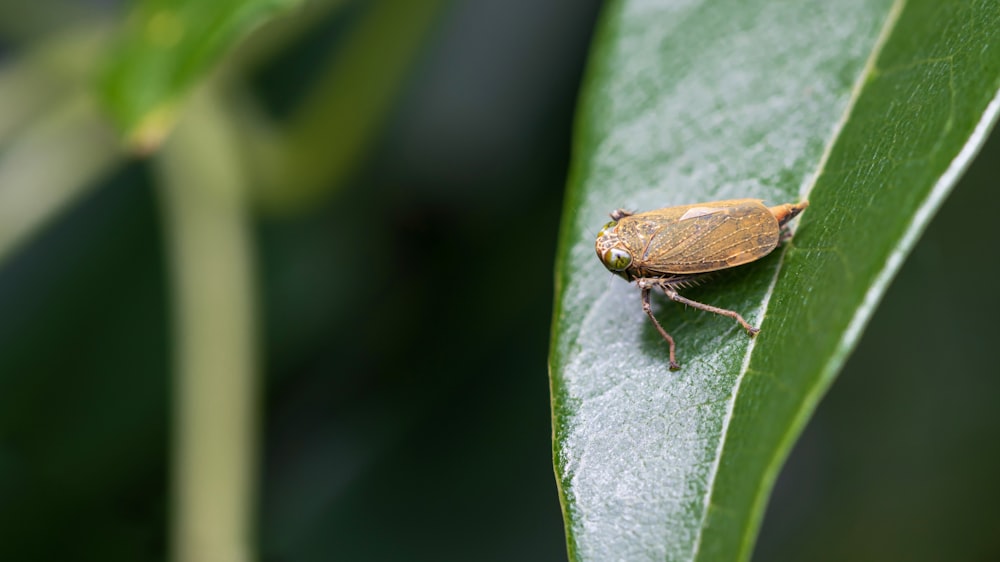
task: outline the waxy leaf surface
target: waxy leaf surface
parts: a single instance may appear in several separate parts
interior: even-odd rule
[[[596,39],[582,95],[556,271],[556,298],[550,366],[553,405],[554,457],[571,558],[581,560],[749,560],[769,492],[791,445],[849,354],[896,270],[987,134],[1000,106],[1000,6],[997,2],[856,0],[821,2],[627,0],[608,4]],[[763,332],[752,342],[734,321],[655,298],[654,311],[678,344],[679,372],[667,370],[667,347],[641,310],[638,289],[608,274],[593,252],[594,236],[615,208],[643,211],[667,206],[745,197],[762,198],[770,205],[807,199],[812,203],[798,221],[794,240],[758,262],[737,268],[684,295],[695,300],[738,311]]]

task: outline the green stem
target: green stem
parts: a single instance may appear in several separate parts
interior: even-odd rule
[[[175,361],[173,550],[175,561],[241,561],[254,559],[251,536],[256,464],[256,366],[254,346],[256,330],[251,233],[244,198],[245,180],[236,150],[233,135],[217,99],[204,91],[193,94],[177,127],[157,159],[173,281]]]
[[[252,164],[257,167],[255,175],[261,191],[256,195],[264,209],[273,212],[301,210],[342,184],[354,171],[375,139],[433,27],[446,4],[446,0],[392,0],[371,4],[330,61],[323,64],[318,81],[282,130],[259,115],[259,123],[244,122],[251,151],[256,152]]]

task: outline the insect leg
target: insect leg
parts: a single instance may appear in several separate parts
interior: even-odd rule
[[[788,225],[781,226],[779,237],[779,243],[784,244],[793,238],[793,233]]]
[[[649,317],[662,337],[669,343],[669,369],[676,370],[680,368],[675,358],[675,343],[673,339],[662,327],[653,314],[650,302],[650,289],[646,287],[642,287],[641,292],[643,310]]]
[[[701,310],[732,318],[739,322],[752,338],[761,330],[752,326],[737,312],[708,305],[688,299],[682,296],[675,290],[668,286],[663,286],[664,293],[673,301],[688,305]]]

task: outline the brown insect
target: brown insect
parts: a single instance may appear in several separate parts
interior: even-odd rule
[[[675,357],[675,342],[653,315],[650,303],[650,289],[659,288],[672,300],[702,310],[733,318],[753,337],[760,331],[748,323],[739,313],[690,300],[678,294],[678,289],[696,284],[709,273],[745,264],[766,256],[791,234],[784,226],[808,206],[808,201],[767,207],[759,199],[736,199],[672,207],[635,214],[619,209],[610,214],[612,221],[606,224],[598,234],[595,246],[597,254],[606,268],[630,282],[635,281],[641,290],[643,309],[669,346],[670,370],[680,369]]]

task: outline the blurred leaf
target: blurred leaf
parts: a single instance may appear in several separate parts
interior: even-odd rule
[[[104,6],[99,3],[75,0],[45,0],[38,2],[0,2],[0,34],[5,44],[11,43],[26,46],[37,42],[39,38],[60,30],[77,26],[82,22],[94,20],[95,16],[100,17],[104,16]]]
[[[112,130],[105,121],[89,88],[94,60],[106,43],[106,26],[86,24],[53,36],[22,50],[0,69],[0,263],[34,232],[92,186],[121,160],[122,155]]]
[[[119,127],[125,132],[131,144],[140,151],[148,151],[156,147],[173,124],[177,104],[182,96],[205,75],[224,53],[251,31],[271,17],[297,6],[302,0],[221,0],[210,2],[194,0],[145,0],[137,3],[127,22],[123,35],[114,52],[102,84],[102,93],[105,103]]]
[[[556,302],[551,359],[556,474],[561,491],[571,557],[582,559],[748,560],[771,486],[792,443],[848,355],[891,278],[940,203],[973,156],[995,118],[1000,77],[1000,6],[991,2],[854,0],[846,3],[721,2],[681,6],[668,2],[617,2],[608,8],[596,43],[579,116],[575,157],[566,205],[556,279]],[[610,277],[593,255],[593,236],[613,208],[645,209],[733,197],[759,197],[774,203],[810,199],[794,242],[758,263],[738,269],[687,296],[740,312],[763,331],[753,342],[730,320],[662,301],[653,304],[658,316],[678,342],[679,373],[667,371],[667,348],[641,310],[638,290]]]
[[[107,45],[108,26],[103,24],[88,24],[78,26],[36,42],[18,51],[0,66],[0,148],[23,129],[48,112],[59,112],[56,106],[85,92],[89,93],[93,76],[94,61]]]
[[[0,263],[33,233],[59,212],[97,183],[98,179],[121,161],[122,156],[112,130],[107,125],[91,97],[80,93],[74,98],[48,108],[48,114],[26,127],[25,131],[9,140],[0,152]]]

